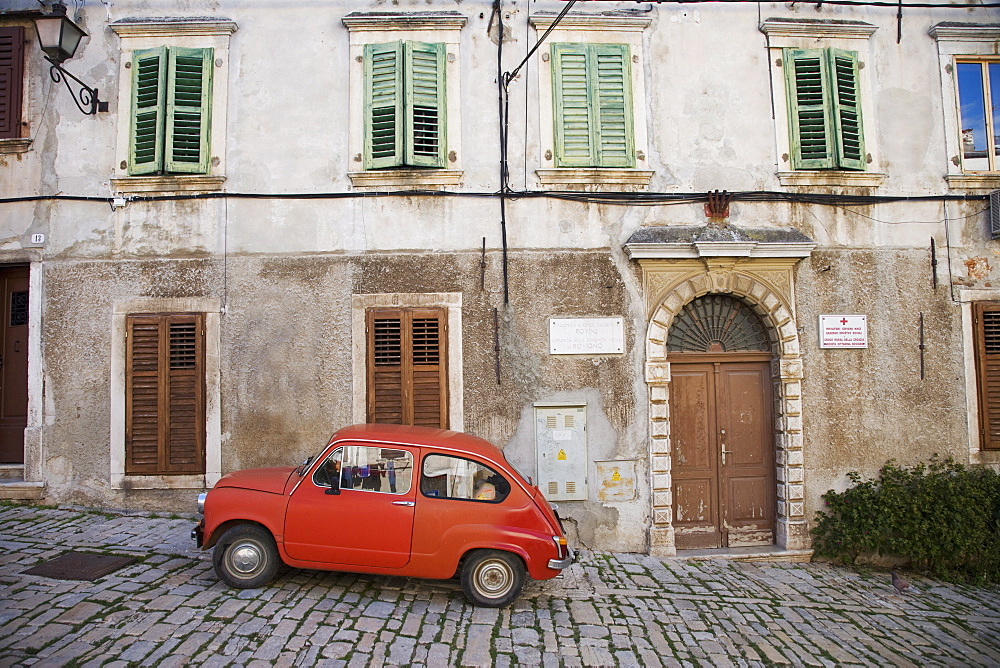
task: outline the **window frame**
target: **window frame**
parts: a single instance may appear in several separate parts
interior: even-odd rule
[[[110,488],[126,491],[148,489],[201,489],[212,486],[222,477],[221,388],[221,335],[221,302],[215,298],[131,298],[114,302],[111,323],[110,394],[111,398],[110,419]],[[126,373],[128,344],[127,325],[129,315],[153,313],[198,313],[203,315],[204,331],[204,393],[205,401],[204,424],[205,441],[204,445],[205,473],[163,475],[126,473],[126,398],[127,386]]]
[[[1000,173],[1000,138],[1000,122],[995,114],[991,115],[988,111],[1000,105],[1000,99],[994,100],[992,94],[992,88],[1000,89],[1000,82],[990,84],[990,70],[996,70],[996,77],[1000,80],[1000,56],[990,57],[954,56],[954,67],[958,128],[960,134],[958,156],[962,166],[962,171],[967,174],[982,174],[987,175]],[[963,126],[961,108],[962,104],[959,65],[977,64],[982,74],[982,100],[984,108],[985,131],[987,136],[987,169],[976,169],[966,166],[966,158],[962,143]]]
[[[996,44],[1000,39],[1000,23],[987,24],[973,23],[943,22],[933,25],[927,33],[936,40],[941,87],[941,98],[945,128],[946,172],[944,177],[950,188],[962,191],[990,191],[1000,188],[1000,172],[967,171],[964,167],[961,152],[961,117],[959,104],[956,62],[997,57]]]
[[[886,174],[878,170],[881,166],[875,120],[875,100],[870,63],[872,51],[871,37],[879,27],[865,22],[848,20],[833,22],[810,19],[784,18],[768,18],[761,23],[760,28],[767,38],[770,69],[778,179],[782,186],[834,186],[879,187],[885,182]],[[788,67],[785,50],[803,51],[825,50],[856,53],[857,63],[857,92],[859,99],[860,133],[864,143],[861,157],[863,169],[836,167],[815,168],[811,165],[797,164],[795,157],[792,115],[793,101],[790,97]]]
[[[550,45],[543,53],[537,68],[538,101],[537,122],[529,141],[537,141],[539,152],[535,175],[540,185],[564,189],[625,189],[640,190],[648,188],[654,172],[649,167],[647,156],[649,149],[648,125],[646,114],[646,89],[643,72],[646,53],[643,41],[645,31],[652,22],[648,17],[574,13],[568,14],[553,27],[557,14],[553,12],[538,12],[528,17],[537,39],[551,27],[547,40],[550,44],[613,44],[627,46],[629,55],[629,74],[627,83],[631,96],[631,112],[628,117],[631,131],[630,160],[623,165],[592,166],[564,165],[558,157],[557,143],[556,83],[553,78],[556,67]]]
[[[365,423],[367,419],[368,396],[367,313],[372,308],[438,308],[443,310],[447,323],[447,368],[446,372],[447,392],[447,412],[449,428],[456,431],[464,431],[464,392],[462,326],[463,293],[370,293],[353,295],[351,308],[352,368],[351,416],[354,423]]]
[[[399,12],[377,13],[356,12],[343,17],[342,21],[349,33],[349,128],[346,173],[355,188],[393,187],[435,189],[462,184],[464,177],[462,162],[461,67],[460,49],[461,31],[468,19],[457,12],[436,11],[412,13]],[[442,79],[445,90],[444,106],[439,120],[443,126],[437,159],[426,164],[373,166],[367,151],[366,140],[369,123],[366,104],[368,60],[365,55],[368,46],[394,43],[442,44],[443,74]]]
[[[121,19],[110,25],[121,41],[120,81],[129,83],[128,89],[118,96],[118,126],[114,175],[111,181],[115,193],[196,192],[221,191],[225,183],[229,76],[231,35],[238,29],[236,23],[226,18],[213,19],[203,18],[187,20],[171,19]],[[165,173],[134,173],[132,166],[133,65],[135,52],[162,48],[178,51],[211,49],[211,64],[206,63],[212,70],[210,103],[205,111],[206,121],[202,128],[208,139],[208,151],[200,160],[195,173],[180,171]]]

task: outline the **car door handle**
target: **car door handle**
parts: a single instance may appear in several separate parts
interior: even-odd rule
[[[415,502],[413,501],[393,501],[392,503],[393,505],[402,506],[406,506],[411,507],[415,506]]]

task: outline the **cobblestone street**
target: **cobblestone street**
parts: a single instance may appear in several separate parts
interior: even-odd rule
[[[193,518],[0,505],[0,666],[47,665],[349,665],[505,666],[514,665],[652,666],[661,665],[1000,665],[1000,591],[913,579],[917,593],[896,594],[885,572],[860,573],[824,564],[760,563],[663,559],[641,555],[583,552],[579,562],[554,581],[530,582],[514,607],[498,610],[473,608],[463,597],[458,581],[433,581],[285,569],[267,589],[234,592],[216,580],[208,553],[198,552],[189,536]],[[75,549],[138,557],[134,563],[90,583],[25,575],[22,571]]]

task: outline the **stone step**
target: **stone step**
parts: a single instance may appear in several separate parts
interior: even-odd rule
[[[35,501],[44,499],[46,495],[46,483],[42,482],[8,481],[0,481],[0,499],[7,500],[31,500]]]
[[[24,464],[0,464],[0,500],[40,500],[45,498],[46,483],[42,482],[29,482],[24,480]]]
[[[24,464],[0,464],[0,482],[11,480],[24,480]]]
[[[813,549],[785,549],[775,546],[760,546],[762,547],[706,549],[678,550],[676,558],[683,560],[708,560],[717,559],[735,561],[762,562],[806,563],[812,561]]]

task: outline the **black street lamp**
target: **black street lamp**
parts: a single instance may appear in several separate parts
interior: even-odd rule
[[[45,55],[45,59],[51,63],[50,76],[54,82],[64,81],[80,111],[91,116],[98,111],[108,111],[108,102],[98,100],[98,90],[88,86],[75,76],[63,69],[61,63],[73,57],[82,39],[88,34],[66,16],[66,6],[61,3],[54,3],[51,7],[51,13],[34,19],[40,46]],[[74,91],[69,79],[75,81],[80,87],[80,91]]]

